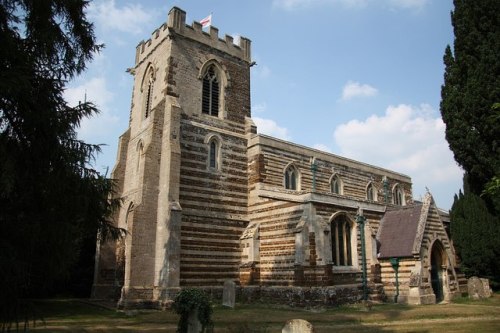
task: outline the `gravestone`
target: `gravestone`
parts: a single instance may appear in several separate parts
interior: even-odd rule
[[[299,319],[294,319],[287,321],[285,325],[282,330],[282,333],[313,333],[314,329],[312,324],[305,320]]]
[[[200,333],[202,330],[202,325],[198,318],[198,309],[195,309],[189,313],[188,320],[188,328],[187,333]]]
[[[472,277],[468,279],[468,291],[469,297],[475,299],[479,299],[491,297],[492,293],[492,291],[489,285],[489,280],[487,279],[475,277]]]
[[[223,301],[222,305],[225,306],[229,307],[234,308],[235,304],[235,282],[231,280],[227,280],[224,282],[223,293]]]

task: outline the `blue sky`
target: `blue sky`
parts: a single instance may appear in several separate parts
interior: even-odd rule
[[[85,94],[101,108],[101,115],[83,122],[79,132],[80,137],[88,142],[105,144],[94,166],[99,170],[112,169],[115,161],[118,138],[128,126],[133,77],[124,70],[134,65],[135,47],[141,40],[147,40],[155,29],[165,22],[170,8],[176,6],[186,11],[188,25],[213,13],[212,25],[219,29],[219,35],[244,36],[252,40],[252,57],[258,65],[251,68],[252,115],[259,132],[406,174],[413,178],[413,198],[420,199],[429,187],[438,206],[448,210],[452,206],[453,196],[461,187],[462,172],[455,162],[444,136],[445,126],[439,114],[440,91],[444,70],[442,59],[445,47],[454,41],[450,17],[453,0],[264,0],[242,1],[226,0],[184,1],[122,0],[93,0],[87,14],[94,23],[97,39],[107,46],[90,65],[86,73],[72,82],[66,92],[66,98],[72,104],[84,99]]]

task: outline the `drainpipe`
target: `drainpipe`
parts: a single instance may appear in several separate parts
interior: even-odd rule
[[[395,271],[396,287],[396,294],[394,298],[394,302],[398,304],[399,290],[398,271],[399,267],[399,258],[390,258],[390,262],[392,266]]]
[[[313,157],[311,160],[311,165],[312,179],[312,190],[315,191],[316,189],[316,174],[317,168],[316,159]]]
[[[388,180],[386,176],[384,176],[383,179],[384,198],[384,201],[387,205],[388,201],[388,188],[389,184]]]
[[[358,208],[358,213],[356,217],[356,221],[358,224],[360,228],[361,243],[362,261],[362,276],[363,296],[363,300],[367,300],[368,296],[367,283],[367,272],[366,261],[365,240],[365,236],[364,227],[366,219],[363,215],[363,210],[360,208]]]

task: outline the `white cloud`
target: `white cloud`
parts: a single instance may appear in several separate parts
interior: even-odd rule
[[[322,151],[330,153],[332,153],[331,149],[328,146],[324,144],[314,144],[312,148]]]
[[[273,6],[279,8],[287,10],[293,10],[301,8],[305,8],[309,7],[318,6],[328,5],[341,4],[347,7],[358,7],[363,6],[370,0],[273,0]]]
[[[278,126],[276,122],[270,119],[265,119],[257,117],[251,117],[255,123],[257,127],[258,133],[264,134],[285,140],[291,140],[291,136],[289,134],[287,129],[283,127]]]
[[[344,87],[342,93],[342,100],[348,100],[357,97],[369,97],[377,95],[378,91],[376,88],[367,84],[361,84],[358,82],[349,81]]]
[[[256,70],[255,70],[258,77],[264,79],[268,78],[271,75],[271,71],[269,67],[265,65],[261,66],[255,66]]]
[[[155,14],[151,11],[144,9],[141,4],[129,4],[122,7],[117,7],[114,0],[104,0],[91,3],[88,9],[89,18],[105,28],[133,34],[139,34],[143,32],[142,28],[145,23],[149,22],[154,18]]]
[[[389,4],[392,8],[415,9],[421,9],[427,4],[428,0],[273,0],[273,6],[279,8],[290,11],[299,9],[322,6],[341,5],[350,8],[363,8],[372,3],[379,5]]]
[[[389,0],[390,5],[394,7],[402,8],[407,9],[414,9],[418,10],[421,9],[427,4],[428,0]]]
[[[402,104],[397,106],[389,106],[383,116],[373,115],[364,120],[352,120],[344,124],[339,125],[335,130],[334,137],[341,151],[341,155],[409,175],[412,179],[415,199],[424,192],[425,186],[429,187],[435,196],[441,192],[448,190],[449,193],[444,194],[445,199],[441,199],[441,205],[451,204],[453,193],[457,192],[461,182],[462,172],[455,162],[444,136],[445,125],[437,113],[428,104],[417,107]]]
[[[252,106],[252,113],[264,113],[267,109],[267,103],[265,102],[258,104]]]
[[[240,33],[235,33],[231,35],[233,38],[233,44],[239,46],[240,46],[241,41],[241,37],[242,37]]]

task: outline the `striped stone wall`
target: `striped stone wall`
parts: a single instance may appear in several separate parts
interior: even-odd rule
[[[226,279],[237,279],[239,274],[240,250],[239,238],[248,224],[247,209],[247,183],[246,138],[229,133],[232,128],[235,133],[242,128],[230,127],[223,122],[221,128],[215,128],[214,124],[200,123],[194,123],[190,118],[183,120],[181,144],[182,148],[180,188],[180,204],[182,208],[181,243],[181,286],[190,285],[216,285],[221,283]],[[207,168],[208,145],[204,142],[207,136],[216,133],[221,139],[221,164],[219,170],[211,170]]]
[[[295,234],[294,230],[302,215],[303,211],[301,206],[295,203],[274,201],[267,201],[250,206],[252,221],[259,224],[259,250],[260,260],[257,266],[260,272],[258,283],[268,285],[295,285],[297,277],[295,275]]]

